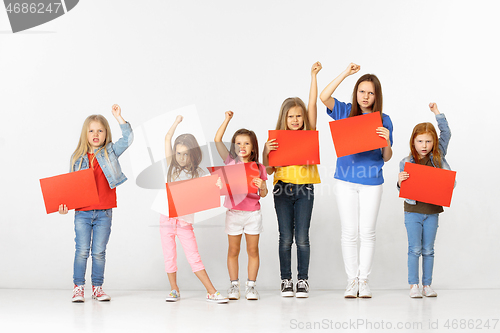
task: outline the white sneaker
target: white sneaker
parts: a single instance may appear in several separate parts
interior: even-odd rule
[[[233,300],[238,300],[240,297],[240,287],[239,280],[234,280],[236,281],[231,281],[231,285],[229,289],[228,290],[228,299]]]
[[[348,284],[345,291],[344,296],[346,298],[356,298],[358,294],[359,285],[358,284],[358,280],[356,277],[355,279],[349,280],[348,279]]]
[[[418,285],[417,284],[413,284],[412,286],[411,284],[410,294],[409,294],[411,298],[422,298],[422,294],[420,290]]]
[[[175,290],[172,290],[168,295],[165,300],[167,301],[165,302],[178,302],[176,301],[180,300],[180,293]]]
[[[428,297],[437,297],[437,293],[429,286],[424,286],[422,291],[422,295]]]
[[[368,285],[368,281],[366,280],[359,280],[358,289],[358,296],[361,298],[372,298],[372,294],[370,289]]]
[[[207,295],[206,299],[208,302],[217,303],[227,303],[229,299],[223,296],[217,291],[213,294],[211,294],[207,293]]]
[[[247,300],[259,300],[259,295],[256,289],[256,282],[254,281],[247,281],[246,283],[246,287],[245,296]]]

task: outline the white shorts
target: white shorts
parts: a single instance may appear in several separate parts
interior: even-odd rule
[[[240,235],[243,233],[253,235],[257,235],[263,232],[263,228],[262,219],[262,215],[260,210],[252,211],[245,211],[228,209],[226,213],[225,228],[225,232],[229,235]]]

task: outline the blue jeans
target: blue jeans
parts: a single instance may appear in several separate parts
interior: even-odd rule
[[[111,208],[106,210],[75,211],[75,247],[74,270],[73,281],[75,285],[84,285],[87,260],[91,248],[92,260],[92,273],[91,278],[93,286],[102,286],[104,277],[105,259],[105,253],[111,230],[112,212]]]
[[[291,266],[291,249],[293,242],[294,234],[297,248],[298,272],[298,279],[308,279],[308,274],[310,255],[309,232],[311,218],[314,198],[314,186],[311,184],[294,184],[278,181],[274,187],[273,191],[274,195],[275,208],[277,216],[279,229],[279,254],[281,279],[292,279]]]
[[[408,284],[419,284],[419,258],[422,254],[422,285],[431,285],[434,260],[434,244],[438,227],[438,218],[439,214],[426,215],[417,213],[405,212],[405,225],[407,230],[408,240]]]

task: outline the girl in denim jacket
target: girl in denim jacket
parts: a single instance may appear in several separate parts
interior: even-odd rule
[[[127,180],[121,170],[118,158],[130,145],[133,140],[132,127],[121,117],[121,108],[115,104],[112,108],[112,114],[119,123],[123,135],[116,143],[112,142],[111,130],[107,120],[101,115],[92,115],[87,117],[83,125],[78,145],[71,157],[70,172],[92,168],[94,173],[99,199],[99,204],[75,209],[75,251],[73,281],[74,285],[72,302],[84,302],[84,290],[86,265],[90,250],[92,255],[92,297],[100,301],[108,301],[112,298],[102,290],[104,275],[106,246],[108,242],[111,230],[112,208],[116,208],[116,187]],[[66,204],[60,204],[59,209],[59,214],[67,214],[68,210]]]
[[[439,213],[443,212],[443,207],[436,205],[405,199],[404,207],[405,215],[405,224],[407,231],[409,248],[408,253],[408,282],[410,286],[410,297],[414,298],[431,297],[436,297],[437,293],[431,288],[434,257],[434,244],[438,226],[438,219]],[[445,115],[440,113],[435,103],[429,103],[430,110],[435,114],[440,132],[439,140],[434,126],[430,123],[420,123],[414,127],[410,140],[410,146],[411,154],[400,161],[400,170],[398,182],[398,190],[402,182],[409,178],[409,174],[403,170],[405,163],[416,163],[451,170],[445,158],[451,134]],[[422,292],[419,288],[419,258],[422,254]]]

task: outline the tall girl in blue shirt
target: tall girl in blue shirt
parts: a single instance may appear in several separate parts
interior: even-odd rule
[[[123,137],[113,144],[109,122],[101,115],[90,115],[84,122],[78,144],[71,158],[70,172],[91,168],[95,177],[99,199],[99,204],[75,209],[75,251],[73,280],[74,284],[72,302],[84,302],[85,271],[89,252],[92,256],[92,297],[100,301],[108,301],[112,298],[104,292],[102,288],[104,277],[105,259],[106,249],[111,231],[112,209],[116,207],[116,187],[127,180],[121,169],[118,158],[130,145],[133,140],[132,128],[129,123],[125,121],[121,115],[121,108],[115,104],[112,108],[112,114],[119,123]],[[68,207],[62,203],[59,207],[59,214],[68,214]]]
[[[382,113],[382,91],[380,82],[374,74],[366,74],[360,77],[353,88],[352,103],[344,103],[331,96],[344,79],[360,70],[360,65],[352,63],[321,92],[320,98],[327,108],[327,114],[335,120],[376,112],[380,112],[383,126],[376,129],[377,134],[387,140],[387,147],[350,155],[338,158],[334,178],[337,179],[335,188],[339,213],[341,222],[341,241],[342,251],[348,283],[343,297],[350,298],[371,298],[372,294],[368,284],[368,278],[371,272],[375,243],[375,236],[376,224],[382,193],[383,176],[382,167],[392,156],[392,133],[393,127],[389,116]],[[358,261],[358,238],[360,245]]]

